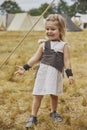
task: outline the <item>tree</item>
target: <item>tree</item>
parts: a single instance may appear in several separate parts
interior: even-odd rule
[[[44,4],[43,4],[38,8],[32,9],[28,11],[28,13],[34,16],[36,16],[41,15],[46,8],[47,8],[48,4],[46,3]],[[49,9],[48,10],[45,14],[44,17],[47,17],[47,15],[55,12],[54,10],[54,6]]]
[[[2,7],[4,11],[5,9],[7,13],[18,13],[23,12],[16,2],[15,1],[7,0],[5,1],[1,4],[1,8]]]
[[[60,0],[60,2],[58,2],[58,4],[56,8],[56,12],[59,14],[68,14],[71,18],[73,16],[74,8],[72,8],[72,7],[68,5],[68,3],[63,0]]]
[[[46,17],[50,14],[55,13],[54,9],[55,7],[53,3],[53,6],[49,8],[47,12],[45,13],[44,17]],[[39,8],[41,11],[42,12],[47,8],[49,4],[45,3],[46,4],[42,4],[40,8]]]
[[[87,14],[87,0],[71,0],[75,2],[72,6],[73,9],[73,6],[76,7],[74,8],[76,13],[79,12],[77,13]]]
[[[63,0],[60,0],[60,1],[57,6],[56,8],[57,12],[57,13],[62,14],[63,13],[67,14],[71,17],[77,13],[77,12],[80,13],[87,13],[87,0],[70,0],[74,2],[75,3],[71,5],[67,5],[69,4]]]
[[[57,13],[61,14],[64,13],[68,13],[69,8],[68,7],[67,2],[66,2],[62,0],[60,0],[60,2],[58,4],[56,10],[57,8]]]

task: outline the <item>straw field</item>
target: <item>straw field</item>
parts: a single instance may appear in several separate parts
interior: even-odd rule
[[[63,122],[59,123],[57,123],[50,119],[49,115],[50,111],[50,100],[49,95],[45,96],[43,100],[40,108],[38,114],[38,123],[34,128],[34,130],[87,130],[87,30],[84,30],[80,32],[67,32],[66,37],[67,40],[69,44],[71,52],[71,62],[74,75],[75,79],[75,84],[71,85],[69,85],[66,75],[64,77],[64,86],[63,95],[59,97],[58,108],[58,112],[62,115],[63,119]],[[33,68],[27,72],[22,76],[17,76],[13,73],[17,70],[16,65],[21,65],[25,64],[30,57],[34,54],[38,47],[38,39],[43,38],[44,38],[45,33],[43,32],[32,32],[31,35],[26,38],[21,45],[2,67],[1,69],[0,67],[0,130],[25,130],[25,125],[31,113],[32,101],[33,98],[32,93],[35,78],[34,80],[36,70]],[[0,64],[2,64],[6,57],[9,55],[26,33],[27,32],[7,32],[1,31],[0,34]]]

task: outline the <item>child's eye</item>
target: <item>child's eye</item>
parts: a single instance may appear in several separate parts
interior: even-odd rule
[[[56,29],[53,28],[50,30],[54,31]]]
[[[47,32],[49,29],[50,28],[46,28]]]
[[[48,29],[50,28],[46,28],[47,31],[51,30],[52,31],[56,30],[54,28]]]

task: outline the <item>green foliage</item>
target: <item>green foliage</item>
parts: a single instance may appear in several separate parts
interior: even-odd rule
[[[73,8],[74,8],[74,12],[76,13],[79,12],[77,13],[87,14],[87,0],[72,0],[76,2],[70,7]]]
[[[67,2],[65,2],[62,0],[58,3],[57,8],[57,12],[60,14],[69,12],[68,11],[68,7]]]
[[[2,10],[6,10],[7,13],[18,13],[23,12],[16,2],[15,1],[7,0],[8,1],[4,1],[1,5],[1,7],[4,9]]]
[[[36,16],[41,15],[40,9],[39,11],[36,7],[35,9],[31,9],[28,13],[33,16]]]
[[[77,10],[79,13],[87,13],[87,1],[85,0],[81,1],[80,1],[78,5]]]
[[[79,13],[86,14],[87,12],[87,0],[70,0],[74,2],[74,4],[70,5],[68,5],[68,2],[63,1],[65,0],[60,0],[60,2],[58,2],[57,7],[54,3],[51,8],[50,7],[46,13],[45,13],[44,17],[46,17],[50,14],[55,13],[61,14],[63,13],[67,14],[72,17],[74,15],[78,12]],[[5,9],[7,13],[19,13],[24,12],[15,1],[9,0],[5,0],[1,5],[1,7],[4,11]],[[34,16],[37,16],[42,14],[45,9],[46,9],[49,4],[47,3],[42,4],[39,8],[34,8],[28,11],[28,13]]]
[[[67,14],[72,17],[75,13],[74,12],[74,8],[72,6],[68,6],[67,2],[66,2],[62,0],[58,3],[58,4],[56,8],[56,12],[59,14],[64,14],[62,13]]]
[[[63,0],[61,0],[58,4],[56,8],[56,12],[60,14],[64,13],[67,14],[72,17],[74,15],[78,12],[79,13],[86,14],[87,12],[87,0],[71,0],[74,1],[74,4],[73,4],[69,6],[68,3]]]
[[[32,9],[28,11],[28,13],[34,16],[37,16],[42,14],[44,10],[48,7],[49,4],[45,3],[46,4],[42,4],[39,8]],[[48,15],[55,12],[54,9],[55,8],[53,4],[53,7],[52,7],[49,9],[48,10],[45,14],[44,17],[48,17],[46,16]]]

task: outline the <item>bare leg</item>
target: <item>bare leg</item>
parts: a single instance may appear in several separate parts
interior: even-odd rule
[[[53,95],[49,95],[51,96],[51,110],[50,117],[52,117],[55,121],[60,122],[63,120],[61,116],[56,112],[57,110],[58,98],[58,96]]]
[[[58,96],[52,95],[50,95],[51,99],[51,112],[53,112],[57,110],[58,98]]]
[[[33,124],[34,126],[37,122],[37,113],[39,109],[41,102],[41,101],[43,97],[44,96],[36,95],[35,95],[33,99],[32,110],[32,114],[29,119],[26,125],[26,127],[27,129],[33,127]]]
[[[33,100],[32,109],[32,114],[33,116],[37,116],[37,113],[41,104],[41,103],[43,96],[41,95],[35,95]]]

